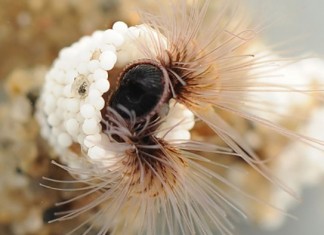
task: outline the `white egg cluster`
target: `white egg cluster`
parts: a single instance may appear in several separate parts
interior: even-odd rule
[[[248,111],[260,117],[269,118],[264,115],[268,113],[275,114],[285,114],[289,115],[290,112],[294,112],[294,108],[299,107],[307,107],[314,97],[311,95],[307,96],[302,92],[297,92],[298,90],[302,91],[306,89],[312,90],[316,89],[316,85],[323,84],[324,72],[323,68],[324,64],[324,61],[314,58],[297,61],[294,63],[278,65],[275,65],[275,68],[271,72],[267,71],[263,71],[264,73],[269,75],[258,79],[259,83],[269,84],[269,90],[276,90],[279,92],[256,92],[253,90],[247,92],[245,96],[250,96],[259,101],[269,105],[263,105],[262,110],[253,107]],[[270,51],[266,52],[273,61],[281,61],[280,57]],[[282,119],[282,115],[271,115],[271,122],[280,122]],[[257,69],[253,69],[249,72],[254,75],[260,73],[265,68],[261,68]]]
[[[135,60],[141,59],[145,57],[139,50],[133,40],[142,40],[144,44],[150,45],[148,38],[152,39],[152,30],[143,25],[134,27],[128,27],[124,22],[116,22],[111,29],[104,31],[96,31],[90,36],[85,36],[69,47],[62,49],[59,56],[46,76],[45,84],[38,105],[38,119],[40,123],[42,136],[46,138],[63,159],[62,160],[70,165],[76,165],[65,158],[70,147],[74,144],[79,144],[90,160],[95,161],[102,161],[109,165],[113,164],[114,155],[107,147],[109,140],[105,133],[103,132],[101,123],[102,119],[101,111],[105,105],[105,101],[103,95],[110,89],[109,75],[111,70],[115,67],[121,68]],[[168,138],[190,139],[190,135],[189,131],[192,127],[194,121],[193,114],[188,110],[184,106],[170,102],[170,119],[166,118],[166,125],[161,126],[161,132],[160,136],[167,132],[167,128],[178,122],[179,124],[167,134]]]
[[[169,103],[169,106],[170,110],[168,115],[164,123],[159,127],[159,131],[157,135],[157,137],[162,138],[169,141],[172,140],[186,140],[190,139],[191,136],[190,131],[193,127],[195,123],[194,118],[194,114],[183,105],[179,103],[178,104],[175,100],[171,99]]]

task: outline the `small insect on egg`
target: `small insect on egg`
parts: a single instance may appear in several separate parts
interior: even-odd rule
[[[169,77],[164,67],[156,63],[146,61],[135,63],[126,68],[120,77],[120,84],[110,100],[110,107],[116,110],[123,118],[128,118],[130,113],[126,113],[125,109],[129,111],[133,111],[137,118],[148,116],[152,116],[158,112],[159,107],[163,105],[170,98],[170,94],[168,86],[168,81]]]
[[[89,91],[89,82],[85,76],[81,75],[77,77],[76,77],[72,85],[72,91],[77,97],[84,98],[88,95]]]

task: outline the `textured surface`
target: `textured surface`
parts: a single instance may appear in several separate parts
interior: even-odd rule
[[[110,28],[115,20],[123,20],[131,25],[137,22],[138,17],[129,12],[136,5],[128,0],[118,1],[111,0],[79,1],[32,0],[18,1],[0,0],[0,50],[3,56],[0,57],[0,80],[7,79],[5,84],[1,84],[0,97],[8,96],[6,102],[0,109],[1,126],[0,139],[1,143],[0,154],[0,163],[1,185],[7,187],[6,191],[1,191],[0,216],[0,234],[12,235],[29,234],[41,235],[50,234],[62,234],[60,227],[55,225],[42,227],[42,217],[51,217],[52,205],[63,197],[52,193],[49,197],[46,189],[38,187],[42,175],[58,175],[66,177],[63,173],[52,172],[48,169],[50,158],[46,144],[38,139],[38,127],[34,120],[30,118],[33,111],[33,98],[37,93],[46,69],[56,57],[60,49],[74,42],[84,35],[89,34],[96,30]],[[268,42],[275,42],[293,39],[302,41],[291,44],[290,52],[296,55],[309,52],[324,54],[324,50],[321,46],[324,36],[321,27],[320,9],[324,9],[321,0],[304,1],[276,0],[264,5],[269,15],[278,10],[279,19],[266,31]],[[250,235],[255,234],[278,235],[289,234],[303,235],[307,233],[316,235],[321,233],[324,205],[315,203],[323,201],[324,195],[323,191],[311,189],[310,193],[305,193],[305,199],[297,209],[291,212],[299,217],[300,221],[289,220],[278,232],[274,231],[267,232],[242,225],[236,229],[239,234]],[[253,5],[260,2],[251,0]],[[9,125],[14,119],[15,125]],[[298,36],[307,37],[299,40]],[[38,146],[45,146],[45,151]],[[63,195],[66,199],[70,195]]]

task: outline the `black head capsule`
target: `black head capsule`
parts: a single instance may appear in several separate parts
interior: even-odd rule
[[[161,65],[153,61],[146,60],[144,61],[140,61],[129,66],[123,71],[119,79],[119,83],[116,90],[110,98],[109,106],[118,112],[122,117],[126,119],[130,117],[129,113],[133,112],[136,116],[137,120],[151,117],[157,113],[163,104],[164,104],[170,99],[169,84],[170,83],[168,74],[165,68]]]

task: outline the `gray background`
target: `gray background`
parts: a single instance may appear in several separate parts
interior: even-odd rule
[[[299,55],[304,52],[311,52],[315,55],[323,57],[324,55],[324,0],[245,0],[250,6],[250,8],[256,19],[262,20],[266,19],[272,25],[265,29],[266,38],[271,44],[275,43],[286,42],[286,45],[282,49],[286,50],[295,55]]]
[[[324,0],[246,0],[250,5],[251,10],[254,14],[256,19],[265,19],[273,24],[264,31],[265,40],[270,44],[284,42],[288,42],[279,49],[285,50],[287,54],[295,56],[306,55],[310,55],[324,58]],[[265,231],[243,222],[237,227],[237,233],[243,235],[324,235],[324,178],[323,183],[315,187],[305,189],[303,195],[303,201],[296,207],[289,212],[298,217],[298,221],[288,218],[283,226],[276,230],[272,231]]]
[[[306,189],[302,195],[303,201],[292,210],[288,212],[297,217],[298,217],[298,220],[287,218],[283,226],[275,230],[267,230],[261,229],[246,222],[243,222],[237,226],[236,230],[236,234],[243,235],[324,235],[324,183],[323,183],[317,187],[311,188]]]

